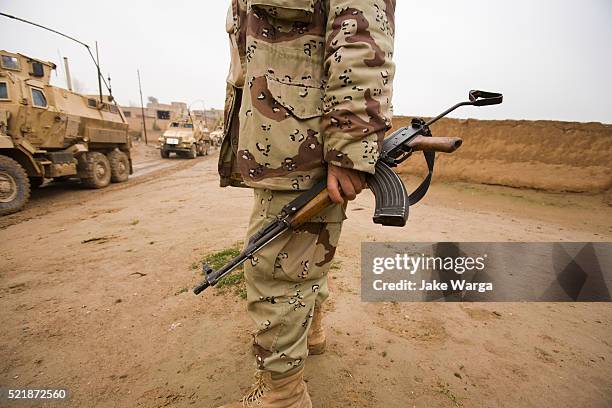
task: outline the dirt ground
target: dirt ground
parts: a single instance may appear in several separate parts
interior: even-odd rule
[[[231,292],[222,294],[214,289],[197,298],[188,289],[200,279],[192,264],[206,254],[226,248],[243,239],[252,196],[250,190],[217,188],[216,156],[187,160],[160,160],[156,149],[140,145],[135,156],[136,173],[128,183],[96,191],[82,190],[74,184],[51,184],[36,191],[25,211],[0,219],[0,387],[66,387],[72,392],[70,401],[52,406],[87,407],[214,407],[237,398],[251,384],[253,368],[250,350],[250,323],[243,300]],[[308,360],[306,376],[315,407],[612,407],[612,304],[527,304],[509,303],[471,304],[367,304],[360,301],[359,253],[361,241],[610,241],[612,237],[612,208],[603,204],[601,196],[566,195],[478,185],[436,183],[425,202],[412,209],[410,225],[403,229],[386,229],[372,224],[373,196],[366,192],[350,205],[335,269],[331,270],[331,297],[327,304],[328,352]]]

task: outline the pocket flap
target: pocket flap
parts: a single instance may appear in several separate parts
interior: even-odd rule
[[[251,5],[259,8],[263,10],[272,17],[284,20],[307,22],[311,21],[314,11],[314,0],[251,0]]]
[[[291,84],[282,82],[266,75],[268,88],[271,93],[273,98],[280,104],[290,111],[293,115],[301,119],[308,119],[323,115],[323,90],[320,88],[302,84]]]

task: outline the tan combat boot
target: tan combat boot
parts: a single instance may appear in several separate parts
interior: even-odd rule
[[[324,353],[326,348],[326,338],[322,323],[323,315],[320,307],[315,307],[314,310],[312,321],[307,337],[308,341],[308,347],[309,355],[319,355]]]
[[[311,400],[307,391],[307,386],[303,379],[304,369],[302,368],[290,376],[275,380],[271,376],[269,372],[258,371],[256,375],[257,380],[252,389],[241,401],[220,407],[221,408],[246,408],[250,407],[267,408],[312,408]]]

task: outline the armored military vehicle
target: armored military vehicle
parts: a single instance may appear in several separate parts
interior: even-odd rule
[[[40,186],[45,179],[63,179],[77,176],[83,185],[90,188],[103,188],[114,182],[124,182],[133,171],[130,153],[131,142],[128,136],[128,125],[122,113],[110,98],[86,96],[65,89],[50,85],[50,74],[56,67],[54,63],[39,60],[20,54],[0,50],[0,215],[19,211],[28,201],[31,188]]]
[[[212,132],[211,132],[210,136],[212,141],[212,145],[215,146],[220,146],[222,141],[223,135],[223,131],[222,129],[218,129]]]
[[[203,123],[199,121],[195,121],[189,116],[180,119],[172,121],[167,129],[158,140],[159,144],[160,152],[162,158],[169,158],[171,153],[175,153],[180,157],[184,157],[193,159],[197,156],[208,155],[211,145],[210,133]]]

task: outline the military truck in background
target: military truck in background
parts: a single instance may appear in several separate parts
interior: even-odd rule
[[[131,140],[128,136],[128,125],[122,113],[110,97],[101,98],[83,95],[65,89],[50,85],[51,72],[57,67],[53,63],[39,60],[20,54],[0,50],[0,215],[16,212],[23,208],[30,196],[30,189],[40,186],[45,179],[61,179],[78,177],[84,186],[90,188],[104,188],[112,182],[124,182],[132,172],[132,163],[130,154]]]
[[[210,136],[212,141],[212,145],[217,147],[221,146],[221,144],[223,137],[223,131],[222,129],[218,129],[210,133]]]
[[[169,158],[171,153],[175,153],[180,157],[194,159],[198,156],[208,155],[212,144],[209,131],[202,122],[193,120],[190,115],[181,119],[175,120],[171,122],[167,130],[158,138],[160,153],[162,158]]]

